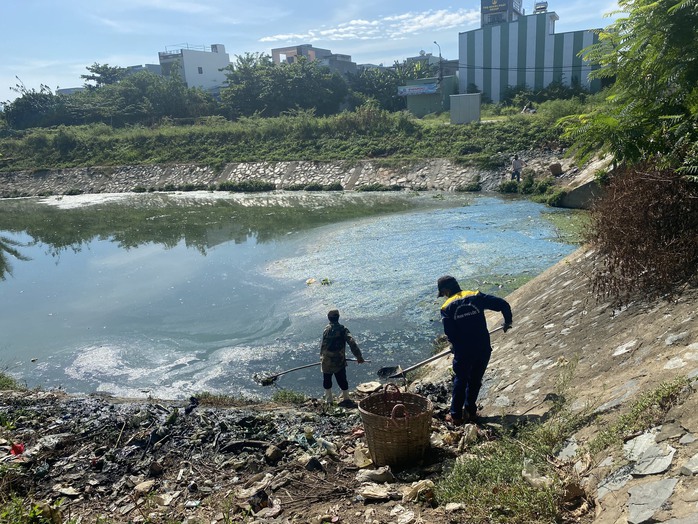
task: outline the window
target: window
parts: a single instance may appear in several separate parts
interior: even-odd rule
[[[198,67],[198,74],[203,74],[203,69],[202,67]]]

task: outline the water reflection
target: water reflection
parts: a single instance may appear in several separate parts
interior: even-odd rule
[[[219,194],[180,195],[158,194],[134,195],[103,201],[101,196],[69,197],[56,197],[42,200],[28,199],[5,201],[0,204],[0,231],[23,232],[48,247],[53,254],[68,249],[77,250],[94,239],[109,239],[125,250],[153,242],[170,249],[181,242],[203,254],[213,246],[230,241],[240,244],[252,240],[258,243],[268,242],[294,231],[299,231],[321,225],[363,216],[392,213],[416,207],[437,204],[429,199],[418,199],[410,195],[394,198],[381,195],[325,194],[321,199],[301,194],[277,192],[263,195],[231,195],[227,198]]]
[[[5,280],[7,275],[12,275],[12,264],[9,257],[11,257],[19,261],[30,261],[29,257],[22,255],[18,248],[23,247],[23,244],[9,237],[0,235],[0,280]]]

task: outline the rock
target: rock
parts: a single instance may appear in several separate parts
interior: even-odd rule
[[[683,475],[692,476],[698,474],[698,454],[695,454],[681,467],[680,472]]]
[[[356,386],[356,390],[361,393],[366,394],[370,394],[379,390],[384,386],[380,382],[374,381],[363,383]]]
[[[647,432],[626,442],[623,447],[623,451],[626,458],[631,461],[637,461],[640,457],[647,449],[656,444],[656,432]]]
[[[321,462],[315,457],[311,457],[305,465],[305,469],[308,471],[324,471],[325,469]]]
[[[630,498],[628,504],[628,524],[643,524],[651,521],[654,515],[671,496],[678,481],[679,480],[672,478],[649,482],[638,486],[631,487],[628,491]]]
[[[631,464],[623,466],[601,481],[597,488],[597,499],[601,500],[609,493],[617,491],[626,485],[632,478],[631,472],[634,466]]]
[[[389,466],[384,466],[374,470],[363,470],[358,472],[355,479],[360,483],[365,483],[369,482],[376,483],[391,483],[397,481],[391,471]]]
[[[679,438],[686,433],[685,429],[678,424],[674,422],[670,423],[664,424],[661,429],[655,440],[658,443],[668,440]]]
[[[153,480],[147,480],[149,481],[142,482],[137,485],[134,487],[134,491],[145,494],[146,493],[150,492],[156,482]]]
[[[662,473],[670,468],[676,449],[670,446],[661,447],[654,445],[645,450],[639,458],[632,471],[632,475],[641,476]]]
[[[563,173],[562,166],[561,164],[556,162],[549,165],[548,168],[552,175],[556,177],[561,175]]]
[[[275,465],[282,459],[284,455],[282,451],[275,445],[271,445],[266,449],[265,454],[265,459],[267,463],[271,465]]]
[[[366,500],[370,501],[387,500],[391,499],[391,494],[390,490],[388,486],[380,486],[376,484],[372,483],[361,486],[359,490],[359,494]]]

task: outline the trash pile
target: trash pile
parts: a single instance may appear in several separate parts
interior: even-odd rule
[[[165,519],[180,522],[313,522],[373,523],[452,522],[461,507],[434,507],[434,481],[462,447],[463,429],[453,433],[434,417],[431,448],[422,461],[400,471],[373,465],[358,410],[326,405],[313,398],[301,406],[244,405],[232,408],[210,408],[193,397],[187,402],[148,400],[129,401],[100,397],[71,397],[59,391],[0,392],[0,496],[5,503],[11,492],[40,504],[41,515],[51,522],[94,522],[102,518],[110,522],[151,522]]]

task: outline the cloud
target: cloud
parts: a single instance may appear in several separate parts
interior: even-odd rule
[[[396,15],[387,16],[374,20],[358,19],[338,24],[333,27],[314,29],[310,29],[303,33],[269,35],[261,38],[259,42],[271,42],[295,40],[302,40],[310,42],[320,40],[332,41],[349,40],[372,40],[384,38],[401,39],[417,34],[456,28],[466,29],[479,24],[480,14],[479,9],[460,9],[453,11],[443,9],[418,12],[408,12]]]

